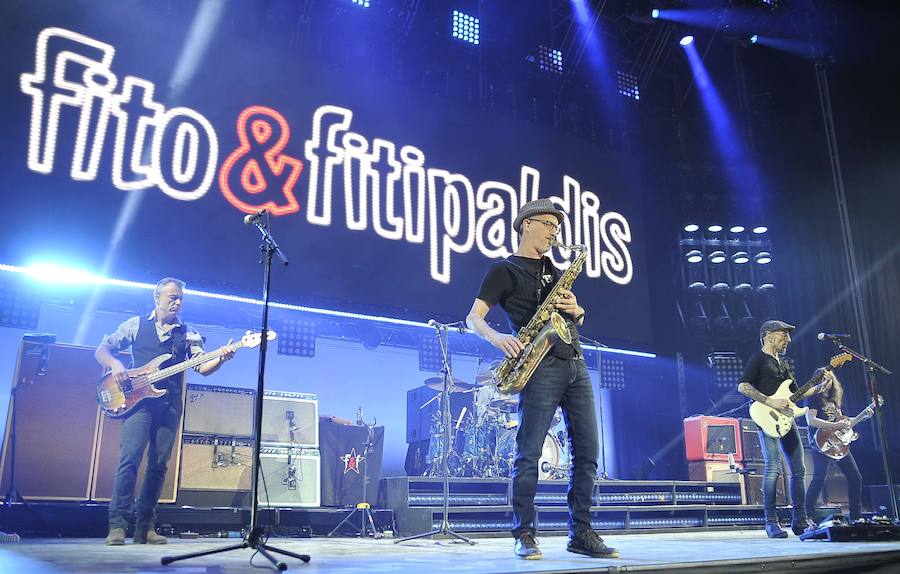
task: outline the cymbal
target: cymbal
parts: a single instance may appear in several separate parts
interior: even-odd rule
[[[510,411],[515,410],[519,402],[519,395],[508,395],[491,401],[490,406],[504,411]]]
[[[496,382],[491,371],[486,371],[476,374],[475,380],[476,385],[483,386],[488,385],[492,385],[496,384]]]
[[[449,392],[462,392],[470,390],[475,386],[460,379],[453,379],[450,383]],[[435,376],[437,377],[432,377],[425,380],[424,385],[432,389],[440,391],[443,391],[444,380],[442,376]]]

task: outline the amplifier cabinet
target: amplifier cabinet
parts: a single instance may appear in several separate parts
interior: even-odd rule
[[[321,500],[321,467],[318,449],[285,448],[263,445],[260,452],[262,474],[258,491],[259,505],[263,508],[296,507],[319,507]]]
[[[266,391],[264,395],[263,406],[261,443],[273,446],[311,448],[318,448],[319,444],[318,429],[318,417],[317,394],[299,393],[280,391]]]
[[[182,450],[180,489],[208,491],[224,491],[228,492],[249,491],[251,487],[253,442],[251,439],[202,435],[185,435]]]
[[[758,433],[758,427],[752,419],[748,418],[739,419],[740,423],[742,453],[744,462],[764,462],[764,459]]]
[[[12,388],[0,462],[0,492],[6,493],[10,486],[12,459],[10,437],[13,411],[16,419],[15,471],[17,491],[27,500],[58,500],[81,501],[88,499],[93,473],[92,462],[97,444],[99,409],[97,404],[96,385],[103,372],[94,355],[95,347],[22,341],[19,346]]]
[[[697,481],[723,483],[739,483],[741,490],[741,500],[746,500],[747,495],[745,489],[745,485],[741,478],[742,474],[730,470],[728,462],[712,461],[693,461],[688,463],[690,480]],[[736,462],[736,471],[742,470],[742,465]]]
[[[255,391],[251,389],[195,384],[188,384],[185,394],[184,431],[187,434],[248,437],[253,435],[253,424]]]
[[[683,423],[684,429],[685,452],[687,461],[700,461],[707,460],[728,461],[728,454],[732,454],[735,461],[740,462],[744,459],[739,436],[740,430],[738,419],[704,416],[697,416],[684,419]]]

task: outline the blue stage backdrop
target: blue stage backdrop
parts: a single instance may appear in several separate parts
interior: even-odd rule
[[[583,331],[588,335],[648,348],[651,339],[640,185],[631,159],[606,153],[586,142],[362,74],[298,56],[286,47],[248,39],[235,31],[235,16],[211,30],[198,30],[196,2],[170,3],[165,15],[141,13],[154,3],[77,3],[60,9],[57,2],[32,2],[6,11],[0,99],[5,137],[0,140],[7,215],[0,251],[0,263],[19,265],[46,258],[99,270],[110,252],[108,276],[150,281],[167,274],[186,278],[194,286],[245,295],[259,294],[257,230],[242,223],[243,216],[264,208],[271,214],[271,228],[293,264],[275,271],[272,296],[279,301],[419,320],[464,318],[490,261],[511,254],[518,240],[510,226],[521,203],[548,196],[569,216],[560,239],[589,246],[590,254],[575,290],[591,318]],[[554,250],[554,261],[565,267],[573,254]]]

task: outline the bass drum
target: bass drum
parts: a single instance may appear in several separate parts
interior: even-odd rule
[[[538,463],[538,480],[546,480],[568,477],[568,453],[560,443],[552,429],[545,437],[542,449],[542,453]],[[498,439],[496,457],[501,476],[511,476],[515,458],[516,448],[515,442],[517,429],[503,430]]]

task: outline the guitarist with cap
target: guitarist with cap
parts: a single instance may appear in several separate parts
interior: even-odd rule
[[[113,483],[113,490],[109,506],[109,531],[105,544],[115,546],[124,544],[128,517],[134,503],[136,476],[144,451],[148,451],[148,462],[141,493],[135,507],[135,531],[133,540],[134,544],[165,544],[167,539],[155,532],[156,509],[167,471],[167,463],[181,424],[183,375],[177,374],[156,384],[167,391],[163,396],[144,401],[124,419],[121,432],[120,456]],[[134,316],[122,323],[114,333],[105,337],[95,352],[96,359],[120,383],[125,383],[129,377],[125,367],[115,354],[131,347],[133,365],[141,365],[162,354],[172,354],[169,364],[203,353],[203,341],[199,333],[184,323],[178,314],[182,307],[184,282],[167,276],[158,282],[154,291],[155,309],[147,316]],[[212,374],[227,360],[233,357],[234,350],[225,345],[220,356],[194,367],[203,375]]]
[[[796,425],[792,423],[787,433],[779,439],[758,431],[764,459],[763,494],[766,534],[771,538],[785,538],[789,535],[778,524],[776,508],[776,483],[781,471],[781,460],[779,449],[783,452],[790,468],[790,491],[793,502],[792,531],[797,535],[801,534],[810,526],[805,507],[805,470],[801,438]],[[790,408],[790,400],[772,397],[786,379],[794,381],[790,386],[792,392],[798,390],[795,376],[782,357],[788,346],[794,326],[779,320],[769,320],[762,324],[760,330],[761,350],[750,357],[737,389],[742,394],[775,410],[783,411]],[[820,387],[813,387],[807,394],[812,395]]]

